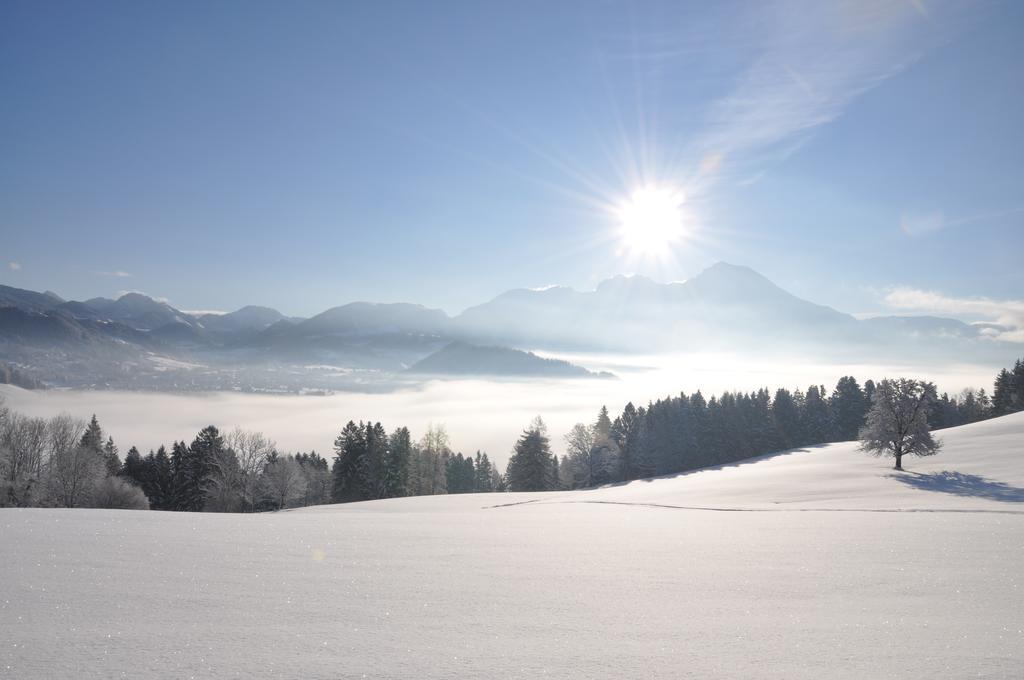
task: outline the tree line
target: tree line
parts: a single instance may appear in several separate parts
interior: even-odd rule
[[[592,423],[577,423],[564,438],[564,454],[553,453],[544,421],[538,416],[519,436],[503,475],[482,451],[470,456],[452,450],[444,426],[432,426],[416,441],[406,426],[388,432],[380,422],[347,422],[335,440],[332,462],[315,452],[284,454],[262,433],[236,429],[224,435],[213,425],[201,429],[190,443],[176,441],[144,456],[133,445],[121,462],[115,441],[104,433],[95,416],[87,424],[64,414],[48,419],[26,417],[0,405],[0,506],[143,508],[178,511],[254,512],[320,504],[433,494],[574,489],[720,465],[779,450],[858,438],[877,388],[872,380],[861,383],[846,375],[829,394],[821,384],[802,390],[728,392],[706,399],[700,391],[666,397],[636,408],[631,402],[613,419],[603,406]],[[927,423],[931,430],[960,425],[1024,409],[1024,362],[1018,359],[1013,368],[999,371],[991,398],[983,389],[938,396],[930,383],[925,383]]]
[[[613,421],[603,406],[593,423],[577,423],[565,437],[565,455],[553,454],[543,421],[537,420],[519,438],[505,475],[506,487],[513,491],[575,489],[720,465],[791,448],[858,439],[877,389],[875,381],[867,380],[862,387],[854,376],[841,377],[830,394],[823,385],[812,385],[805,391],[780,389],[771,394],[766,388],[751,392],[728,392],[706,399],[700,391],[663,398],[637,408],[630,402]],[[957,396],[937,395],[933,385],[925,382],[927,422],[930,429],[942,429],[1024,410],[1024,361],[1017,360],[1013,368],[999,371],[991,398],[984,389],[966,389]]]

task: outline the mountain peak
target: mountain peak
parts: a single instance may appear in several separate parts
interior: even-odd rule
[[[117,302],[157,302],[154,299],[140,292],[131,291],[123,294],[117,298]]]
[[[774,285],[771,281],[755,270],[748,266],[744,265],[737,265],[723,261],[719,261],[704,270],[694,278],[709,277],[714,277],[719,278],[728,277],[736,280],[743,279],[753,281],[761,281]]]

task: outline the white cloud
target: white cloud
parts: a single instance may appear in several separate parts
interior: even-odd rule
[[[128,278],[133,276],[132,274],[121,270],[116,270],[114,271],[98,271],[94,272],[96,275],[120,278]]]
[[[19,271],[22,269],[22,265],[16,261],[9,261],[8,266],[9,270],[14,271]]]
[[[906,287],[898,287],[889,290],[884,299],[885,303],[894,309],[927,313],[950,315],[966,318],[981,327],[981,332],[985,337],[1010,342],[1024,342],[1024,300],[996,300],[984,297],[964,298],[951,297],[935,292]]]
[[[188,314],[193,316],[210,315],[224,315],[230,312],[222,310],[178,310],[183,313]]]
[[[900,227],[908,236],[914,236],[944,229],[993,220],[1000,218],[1018,214],[1024,212],[1024,208],[1019,207],[1010,209],[967,216],[954,219],[947,219],[942,211],[936,211],[904,214],[901,219]]]

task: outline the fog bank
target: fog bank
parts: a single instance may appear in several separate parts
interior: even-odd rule
[[[564,453],[563,435],[577,422],[591,422],[602,404],[615,416],[629,400],[639,405],[661,397],[700,389],[706,397],[726,391],[784,387],[805,389],[812,384],[824,384],[829,394],[840,376],[853,375],[862,383],[867,379],[902,376],[933,380],[941,391],[953,394],[967,387],[983,387],[990,392],[997,367],[972,364],[930,367],[785,363],[762,364],[731,356],[703,354],[680,357],[567,356],[560,355],[590,368],[615,372],[618,380],[543,380],[521,381],[471,380],[431,381],[415,388],[386,393],[337,393],[326,396],[272,395],[229,392],[171,394],[148,392],[52,390],[30,391],[0,384],[8,406],[32,416],[49,416],[65,411],[84,419],[94,413],[124,453],[133,444],[144,452],[182,438],[190,442],[200,428],[213,423],[225,431],[235,426],[265,432],[284,451],[315,451],[330,458],[334,439],[347,420],[379,420],[390,430],[405,424],[418,438],[430,423],[443,423],[448,429],[453,449],[467,454],[483,449],[503,468],[517,436],[535,415],[544,416],[555,452]]]

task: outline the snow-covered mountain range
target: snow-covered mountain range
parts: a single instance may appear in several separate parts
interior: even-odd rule
[[[155,372],[145,370],[156,357],[213,368],[204,387],[215,388],[226,367],[233,367],[234,375],[264,365],[327,366],[348,370],[399,373],[457,341],[474,345],[548,351],[645,353],[711,351],[812,356],[823,360],[906,359],[962,360],[966,358],[1003,360],[1014,355],[1014,348],[985,337],[977,327],[952,319],[906,316],[863,319],[798,298],[748,267],[718,263],[688,281],[662,284],[640,276],[618,276],[604,281],[592,292],[563,287],[512,290],[454,316],[418,304],[353,302],[327,310],[308,319],[290,317],[268,307],[248,306],[227,314],[190,314],[139,293],[128,293],[115,300],[104,298],[68,302],[51,292],[40,293],[0,285],[0,358],[54,384],[140,386],[122,384],[137,373],[159,378],[152,386],[160,387],[169,375],[179,375],[166,361],[156,361]],[[488,374],[488,366],[475,366],[455,372]],[[451,366],[451,361],[435,361],[434,366]],[[534,365],[524,375],[536,374]],[[507,374],[507,365],[495,373]]]

